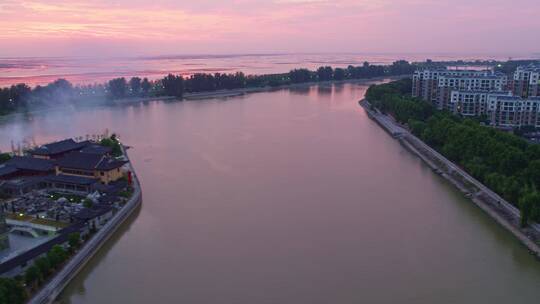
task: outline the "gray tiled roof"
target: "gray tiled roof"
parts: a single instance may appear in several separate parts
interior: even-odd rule
[[[31,157],[25,156],[15,156],[8,161],[4,164],[22,170],[26,170],[46,172],[54,170],[54,162],[50,160]]]
[[[52,155],[64,153],[71,151],[78,150],[88,145],[89,143],[88,141],[76,142],[72,139],[64,140],[48,144],[42,146],[30,151],[31,154],[42,155]]]
[[[81,152],[85,153],[98,154],[100,155],[109,154],[112,152],[112,148],[111,147],[107,147],[97,144],[90,144],[80,150]]]
[[[57,165],[62,168],[78,169],[85,170],[110,170],[118,168],[122,166],[128,162],[114,159],[115,158],[110,157],[92,153],[75,152],[71,152],[56,161]]]
[[[59,174],[61,175],[51,175],[46,177],[46,180],[50,182],[56,182],[68,184],[79,185],[88,185],[86,186],[92,185],[98,182],[98,180],[97,179],[78,176]]]

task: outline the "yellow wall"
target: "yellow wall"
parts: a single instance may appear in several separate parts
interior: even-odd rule
[[[101,182],[107,184],[111,182],[117,181],[119,179],[123,177],[123,173],[120,167],[119,169],[115,169],[108,171],[94,171],[96,178],[99,178]]]
[[[121,178],[123,177],[123,172],[120,167],[119,169],[115,169],[108,171],[102,171],[94,170],[93,173],[93,177],[97,179],[99,179],[101,183],[106,184],[116,181]],[[62,171],[57,165],[56,169],[56,173],[57,175],[61,174],[74,176],[78,176],[82,177],[91,178],[92,176],[85,175],[81,174],[77,174],[70,172],[66,172]]]

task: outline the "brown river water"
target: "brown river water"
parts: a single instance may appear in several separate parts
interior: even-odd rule
[[[32,137],[39,143],[61,138],[101,132],[106,128],[119,133],[123,142],[132,146],[130,155],[142,183],[143,205],[67,288],[58,301],[62,303],[292,303],[536,303],[540,297],[540,264],[513,237],[371,121],[357,103],[368,88],[365,84],[341,84],[259,93],[233,98],[183,102],[152,102],[112,107],[58,110],[30,115],[11,116],[0,121],[0,147],[7,148],[12,140]]]

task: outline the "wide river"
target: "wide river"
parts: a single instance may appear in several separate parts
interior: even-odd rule
[[[540,297],[540,264],[507,232],[413,156],[372,121],[357,104],[368,87],[364,84],[341,84],[259,93],[234,98],[183,102],[160,102],[88,109],[54,111],[27,116],[13,116],[0,122],[0,137],[4,150],[12,140],[33,136],[39,144],[50,140],[101,132],[107,128],[120,134],[122,140],[133,147],[130,154],[143,186],[143,206],[106,245],[61,296],[60,303],[229,303],[244,304],[267,303],[536,303]]]

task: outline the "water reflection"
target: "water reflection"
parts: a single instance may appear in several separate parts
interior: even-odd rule
[[[63,296],[66,294],[76,294],[83,297],[86,293],[85,280],[95,271],[97,266],[107,259],[111,249],[124,235],[130,231],[141,211],[142,207],[138,206],[133,212],[119,228],[100,249],[88,263],[79,273],[76,279],[69,284],[59,297],[60,300],[56,303],[63,304],[71,304],[72,302],[69,297]]]
[[[291,94],[303,95],[307,95],[310,93],[311,89],[311,87],[309,86],[299,86],[295,87],[291,87],[289,90]]]

